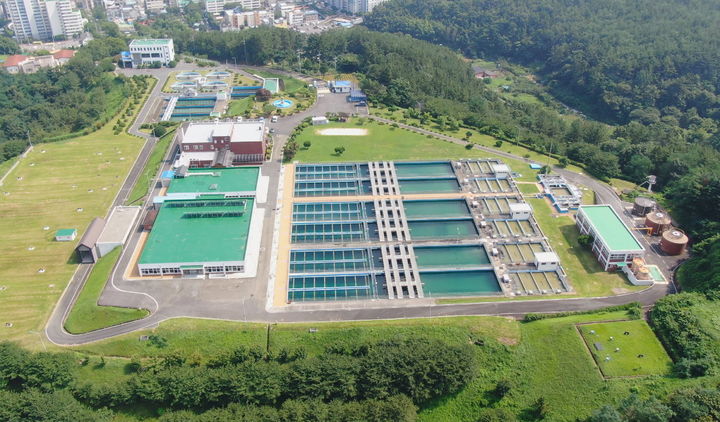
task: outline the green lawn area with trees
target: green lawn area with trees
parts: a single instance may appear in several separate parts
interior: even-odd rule
[[[596,363],[605,377],[621,377],[651,375],[664,375],[669,373],[672,363],[666,352],[655,335],[645,321],[640,320],[584,324],[578,325],[578,330],[581,334]]]
[[[99,259],[93,268],[66,320],[64,326],[67,331],[73,334],[79,334],[146,317],[149,313],[145,310],[127,308],[103,306],[97,304],[106,283],[109,278],[122,251],[122,247],[117,247],[113,251]]]
[[[653,376],[603,379],[577,330],[577,324],[622,320],[613,329],[632,332],[622,347],[647,349],[647,343],[658,342],[641,319],[637,304],[620,310],[564,316],[540,315],[540,319],[525,323],[502,317],[456,317],[415,320],[287,324],[260,324],[192,319],[167,320],[157,328],[74,348],[74,354],[36,354],[25,356],[6,343],[0,346],[0,386],[12,379],[13,391],[0,391],[0,403],[8,403],[4,412],[21,412],[16,403],[37,403],[38,399],[53,400],[53,410],[74,409],[75,420],[83,421],[98,417],[95,410],[104,407],[115,414],[115,420],[204,421],[216,420],[291,421],[329,421],[363,412],[362,421],[526,421],[542,419],[556,421],[584,420],[608,404],[622,413],[633,403],[653,397],[652,411],[678,410],[693,401],[707,406],[707,400],[677,402],[669,397],[711,394],[720,380],[716,375],[683,380],[665,372]],[[11,374],[24,373],[26,366],[42,360],[48,366],[41,378],[14,378]],[[47,385],[42,392],[52,397],[30,396],[29,390],[40,383]],[[16,368],[10,374],[5,368]]]

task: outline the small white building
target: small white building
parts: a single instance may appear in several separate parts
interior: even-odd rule
[[[496,178],[501,179],[505,179],[509,177],[510,175],[510,167],[505,164],[497,163],[491,165],[492,172],[493,172]]]
[[[166,66],[171,62],[175,60],[174,44],[172,39],[134,39],[129,46],[129,50],[132,57],[132,63],[133,67],[137,67],[148,64],[159,63]]]
[[[141,206],[117,206],[112,210],[102,231],[96,243],[96,249],[99,258],[107,254],[117,247],[124,245],[130,234],[132,228],[135,227],[134,223],[140,212]]]
[[[554,271],[558,269],[559,265],[559,258],[555,252],[534,252],[534,261],[535,265],[539,271]]]
[[[509,206],[512,220],[528,220],[532,214],[532,210],[531,206],[527,203],[522,202],[520,203],[510,203]]]
[[[63,242],[72,241],[76,239],[77,231],[76,229],[60,229],[56,231],[55,236],[55,240]]]
[[[312,117],[312,125],[324,125],[329,123],[328,119],[326,117],[322,116],[314,116],[316,117]]]

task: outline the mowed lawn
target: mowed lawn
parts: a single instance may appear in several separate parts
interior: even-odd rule
[[[530,198],[526,200],[532,206],[534,216],[544,234],[549,240],[551,246],[559,255],[561,264],[567,273],[570,284],[577,295],[590,297],[607,296],[644,289],[644,286],[633,286],[619,273],[611,273],[604,271],[591,251],[577,243],[579,232],[572,217],[568,214],[561,215],[553,213],[551,206],[546,199]]]
[[[61,142],[37,145],[8,176],[0,190],[0,233],[4,241],[0,244],[0,286],[7,286],[0,293],[1,312],[0,339],[18,341],[22,345],[38,351],[42,346],[39,335],[53,307],[77,267],[73,253],[74,248],[93,217],[105,217],[112,202],[142,146],[143,140],[123,133],[114,136],[112,130],[114,119],[100,130],[89,135]],[[73,242],[54,242],[54,232],[61,228],[77,228],[79,237]],[[12,323],[13,327],[5,328],[4,323]],[[37,272],[42,268],[44,273]]]
[[[150,313],[146,310],[106,306],[98,306],[97,302],[112,271],[121,254],[122,248],[118,247],[98,260],[94,266],[82,290],[65,322],[65,329],[69,332],[75,334],[83,333],[142,318]]]
[[[663,375],[669,373],[672,362],[661,344],[646,322],[641,320],[586,324],[579,325],[578,328],[601,371],[607,377],[637,376],[644,375]]]
[[[377,123],[373,121],[366,121],[362,124],[356,119],[346,123],[333,123],[326,125],[308,127],[296,138],[300,148],[293,161],[308,162],[336,162],[386,160],[413,160],[479,158],[499,158],[512,167],[513,170],[523,175],[517,180],[528,181],[535,180],[537,172],[528,168],[527,164],[517,160],[511,160],[477,149],[467,150],[464,146],[407,130]],[[329,128],[342,128],[367,129],[367,136],[332,136],[320,135],[318,131]],[[345,146],[345,152],[339,156],[335,154],[335,147]],[[303,148],[304,141],[310,141],[312,145],[308,149]]]

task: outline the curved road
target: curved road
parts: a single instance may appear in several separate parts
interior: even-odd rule
[[[64,329],[63,323],[81,289],[91,266],[81,265],[58,302],[46,326],[46,337],[57,345],[77,345],[96,341],[156,326],[161,322],[171,318],[188,317],[271,323],[278,322],[310,322],[410,318],[473,315],[501,315],[519,317],[527,313],[543,313],[590,310],[637,301],[647,307],[673,290],[672,285],[657,284],[642,291],[608,297],[523,300],[437,305],[430,299],[395,303],[391,307],[384,301],[348,302],[330,309],[315,304],[274,311],[265,309],[265,283],[248,283],[226,280],[213,287],[219,291],[218,296],[204,297],[204,287],[214,280],[185,280],[176,284],[159,281],[155,284],[127,281],[114,272],[99,302],[105,304],[118,304],[149,309],[152,314],[147,318],[79,335],[68,334]],[[152,71],[135,71],[139,73],[152,73],[159,80],[130,130],[132,134],[146,138],[146,143],[112,206],[123,204],[152,151],[154,142],[148,135],[138,131],[139,126],[155,108],[155,102],[170,70],[163,69]],[[278,126],[273,159],[262,168],[279,174],[281,142],[304,117],[315,115],[321,115],[328,111],[337,111],[341,104],[336,96],[325,94],[308,110],[283,119],[282,125]],[[631,223],[626,215],[621,201],[610,187],[588,176],[564,170],[557,171],[570,181],[594,189],[599,200],[612,205],[620,215]],[[274,230],[273,220],[277,217],[275,201],[278,185],[271,180],[262,237],[271,236]],[[400,124],[403,128],[461,144],[466,141],[418,128]],[[476,146],[491,153],[517,160],[523,158],[497,150]],[[666,268],[653,253],[648,253],[648,261],[655,263],[669,275]],[[125,269],[130,254],[123,254],[116,269]],[[262,266],[270,262],[269,253],[261,254]],[[380,117],[369,116],[379,121],[398,123]],[[129,242],[138,241],[135,235]],[[654,251],[646,244],[649,251]]]

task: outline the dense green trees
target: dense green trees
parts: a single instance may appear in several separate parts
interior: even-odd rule
[[[667,0],[618,1],[610,3],[600,0],[573,2],[558,0],[531,2],[519,0],[401,0],[383,4],[365,19],[365,24],[373,30],[405,33],[414,37],[457,48],[470,57],[503,57],[527,64],[541,63],[542,70],[548,81],[565,100],[590,107],[598,114],[625,121],[641,117],[647,122],[655,122],[665,117],[679,118],[689,125],[694,120],[718,118],[720,81],[720,50],[713,47],[720,33],[717,23],[720,15],[715,3],[709,0],[682,2]]]
[[[72,354],[30,353],[10,343],[0,343],[0,409],[5,401],[40,403],[58,398],[54,395],[61,394],[64,401],[53,406],[59,415],[77,411],[80,421],[93,413],[83,406],[95,409],[128,407],[140,403],[152,409],[172,409],[180,412],[165,414],[163,421],[255,420],[282,421],[415,421],[417,406],[459,391],[475,376],[475,356],[470,345],[451,346],[439,341],[419,337],[413,339],[330,344],[319,356],[307,357],[304,349],[280,350],[276,353],[241,347],[211,359],[205,364],[190,362],[183,356],[174,354],[129,365],[128,370],[137,371],[126,381],[99,383],[74,378]],[[29,410],[15,405],[0,410],[0,420],[64,420],[28,415]],[[105,411],[98,414],[98,419],[107,415]],[[196,416],[188,411],[207,413]]]
[[[618,407],[604,406],[597,411],[585,421],[590,422],[663,422],[712,421],[720,420],[720,390],[707,388],[688,388],[676,391],[669,396],[661,400],[657,398],[642,398],[636,395],[632,395],[622,401]]]
[[[716,371],[720,358],[720,352],[715,346],[715,341],[703,328],[696,314],[692,312],[692,308],[703,303],[708,299],[698,293],[683,293],[681,294],[668,296],[658,301],[650,314],[651,322],[656,333],[675,363],[676,374],[683,377],[692,377],[705,375]]]
[[[33,74],[10,75],[4,72],[0,74],[0,107],[4,111],[0,117],[0,160],[8,159],[22,152],[28,141],[41,142],[46,138],[80,131],[89,128],[106,114],[111,106],[117,107],[129,93],[124,78],[115,76],[107,72],[114,70],[114,66],[101,60],[116,54],[127,46],[124,40],[113,38],[107,38],[99,40],[94,40],[79,50],[75,57],[64,66],[50,69],[43,69]]]

